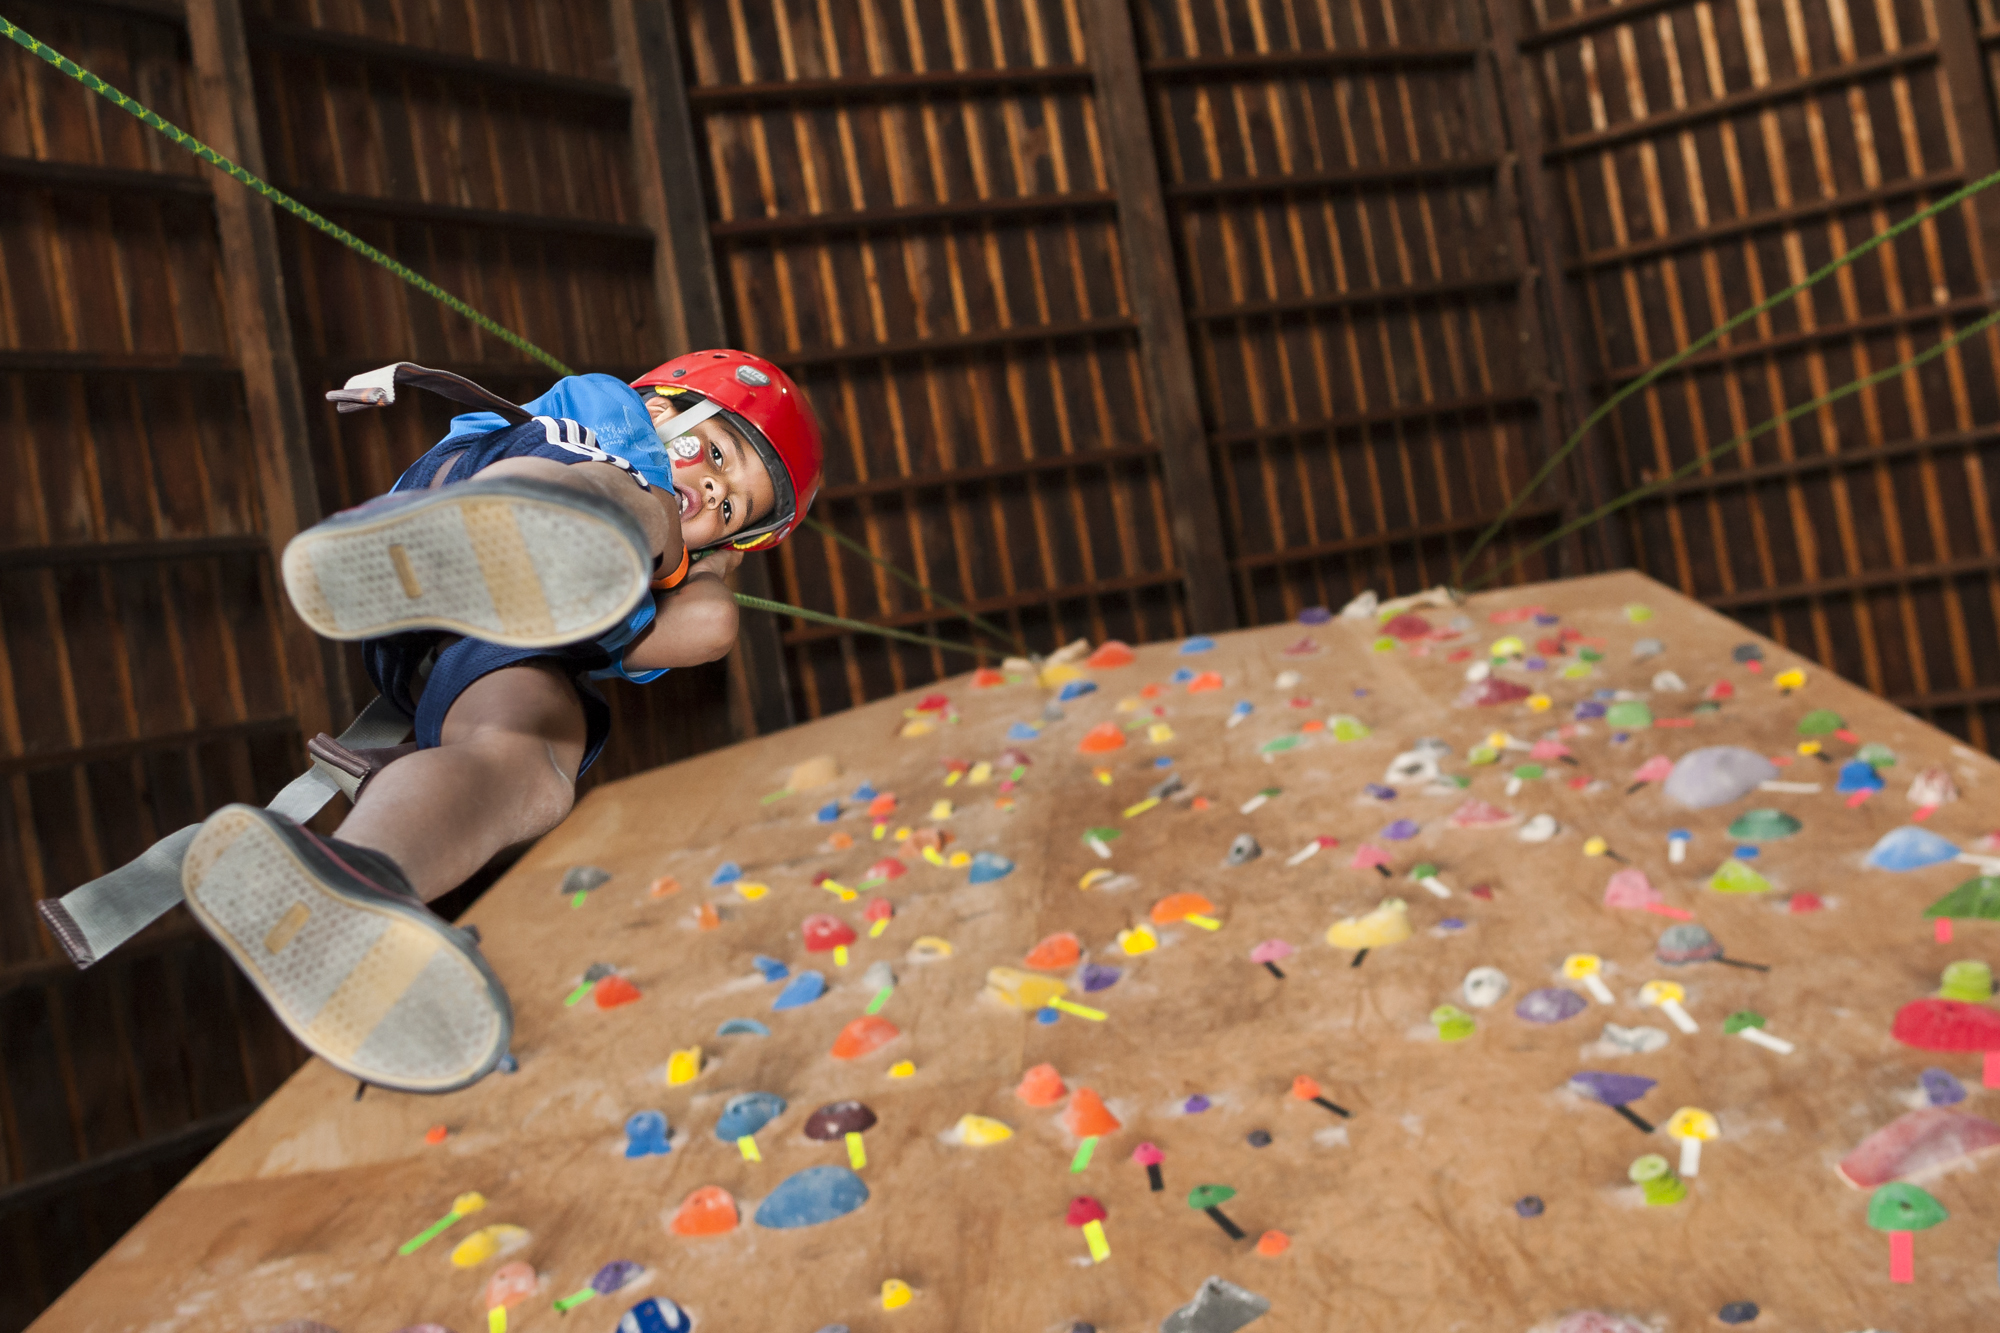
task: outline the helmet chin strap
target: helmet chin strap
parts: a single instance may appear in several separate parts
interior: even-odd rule
[[[711,399],[705,399],[697,404],[672,416],[656,425],[656,432],[663,445],[670,445],[702,422],[720,414],[725,410],[719,402]]]

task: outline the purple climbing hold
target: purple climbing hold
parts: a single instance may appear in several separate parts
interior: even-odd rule
[[[611,1295],[633,1281],[644,1271],[643,1265],[632,1260],[612,1260],[602,1266],[589,1282],[590,1287],[600,1295]]]
[[[1545,1210],[1545,1203],[1540,1197],[1532,1195],[1526,1195],[1515,1201],[1513,1207],[1519,1217],[1530,1218],[1541,1216]]]
[[[1398,819],[1382,830],[1380,836],[1386,840],[1397,841],[1407,840],[1415,836],[1419,829],[1418,822],[1408,819]]]
[[[1943,1068],[1925,1068],[1920,1075],[1920,1082],[1928,1104],[1933,1107],[1939,1107],[1957,1104],[1966,1098],[1966,1090],[1957,1078]]]
[[[1122,978],[1122,969],[1095,963],[1085,963],[1077,976],[1081,989],[1088,993],[1109,989]]]
[[[1568,1085],[1572,1091],[1608,1106],[1619,1107],[1640,1099],[1656,1085],[1655,1080],[1632,1074],[1598,1071],[1582,1071],[1572,1076]]]
[[[1298,616],[1298,621],[1303,624],[1314,625],[1329,623],[1333,617],[1331,612],[1328,608],[1321,606],[1313,606],[1302,609]]]
[[[1524,1020],[1540,1024],[1550,1024],[1562,1021],[1581,1013],[1587,1006],[1587,1002],[1576,992],[1563,988],[1542,988],[1530,992],[1522,998],[1515,1008],[1516,1015]]]
[[[1212,1102],[1205,1096],[1197,1094],[1186,1099],[1183,1106],[1185,1114],[1198,1114],[1210,1109]]]

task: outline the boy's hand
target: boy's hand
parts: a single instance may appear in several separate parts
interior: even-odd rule
[[[744,552],[725,546],[705,552],[698,561],[694,562],[691,573],[709,573],[723,579],[736,570],[744,558]]]

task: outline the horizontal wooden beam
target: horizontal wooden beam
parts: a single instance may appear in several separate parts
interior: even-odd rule
[[[620,83],[573,76],[516,64],[466,56],[398,42],[284,22],[253,22],[246,25],[247,42],[255,49],[333,58],[339,61],[397,67],[419,73],[478,81],[483,95],[506,94],[524,91],[553,95],[568,107],[623,115],[629,107],[630,92]]]
[[[1080,191],[1068,193],[908,204],[888,207],[769,217],[750,217],[717,221],[710,225],[710,235],[721,240],[767,239],[896,228],[963,221],[994,223],[1088,211],[1103,211],[1115,207],[1115,197],[1110,191]]]
[[[1723,610],[1863,592],[1904,585],[1944,581],[1961,577],[2000,575],[2000,554],[1975,556],[1940,562],[1875,569],[1764,589],[1753,589],[1700,597],[1701,602],[1713,608]]]
[[[1497,156],[1478,156],[1431,163],[1421,163],[1369,168],[1353,168],[1171,183],[1164,188],[1169,201],[1183,204],[1207,200],[1300,192],[1442,184],[1455,180],[1490,177],[1501,163]]]
[[[305,186],[283,186],[284,191],[308,207],[327,215],[363,216],[499,230],[524,231],[616,242],[649,248],[655,243],[651,229],[641,224],[445,204],[362,194],[327,191]]]
[[[1681,376],[1722,365],[1796,351],[1803,348],[1895,331],[1915,326],[1989,313],[1993,306],[1983,297],[1965,297],[1939,305],[1921,306],[1898,312],[1891,312],[1704,351],[1679,364],[1662,382],[1671,384]],[[1594,387],[1604,391],[1646,373],[1648,366],[1625,366],[1595,380]]]
[[[181,0],[14,0],[15,4],[29,10],[53,14],[98,13],[124,17],[146,19],[177,26],[185,23],[185,7]]]
[[[1888,700],[1893,706],[1907,711],[1920,712],[1951,708],[1975,708],[2000,702],[2000,684],[1960,689],[1890,696]]]
[[[1637,503],[1665,503],[1689,495],[1796,480],[1821,473],[1869,467],[1905,458],[1975,448],[2000,442],[2000,424],[1968,431],[1947,433],[1829,454],[1815,454],[1690,476],[1662,487]]]
[[[0,155],[0,179],[25,188],[47,188],[108,193],[116,195],[152,194],[207,199],[213,196],[208,180],[198,175]]]
[[[559,376],[550,366],[527,360],[452,361],[422,358],[420,363],[432,369],[445,370],[490,387],[492,382],[525,380],[546,387]],[[301,379],[309,382],[308,401],[317,398],[310,386],[318,384],[342,385],[351,376],[375,369],[399,359],[395,352],[385,351],[382,355],[366,358],[350,357],[300,358]],[[581,369],[612,374],[628,381],[643,373],[648,367],[588,366]]]
[[[1471,66],[1482,48],[1473,44],[1444,44],[1435,46],[1397,46],[1367,47],[1333,50],[1295,50],[1205,54],[1156,59],[1142,63],[1142,73],[1148,80],[1163,81],[1209,78],[1265,78],[1291,74],[1317,74],[1329,76],[1418,68]]]
[[[1177,570],[1114,577],[1061,588],[1033,590],[963,603],[973,614],[986,615],[1141,590],[1157,586],[1181,584],[1183,577]],[[866,618],[867,623],[893,628],[949,624],[964,619],[957,613],[939,608],[899,612],[891,615]],[[854,631],[810,624],[805,628],[786,631],[782,637],[787,647],[849,636],[866,638]]]
[[[908,494],[951,487],[977,485],[1050,472],[1154,462],[1159,458],[1159,449],[1153,444],[1096,449],[964,467],[927,474],[874,478],[865,481],[823,487],[819,493],[820,503],[832,502],[892,494]]]
[[[1097,338],[1133,332],[1137,326],[1131,318],[1108,317],[1070,322],[1019,326],[975,334],[947,334],[837,347],[821,347],[769,353],[771,359],[788,370],[913,357],[952,356],[1053,341]]]
[[[1838,214],[1868,208],[1917,195],[1949,193],[1961,184],[1964,176],[1956,171],[1942,171],[1830,199],[1756,212],[1683,233],[1590,252],[1567,266],[1569,273],[1578,274],[1714,244],[1759,231],[1785,229]]]
[[[1577,39],[1607,28],[1638,21],[1669,9],[1689,7],[1689,0],[1624,0],[1623,4],[1610,4],[1548,24],[1538,29],[1524,32],[1519,45],[1526,52],[1564,41]]]
[[[1434,540],[1464,533],[1483,531],[1500,516],[1497,512],[1456,519],[1449,519],[1402,529],[1394,529],[1238,556],[1231,561],[1233,568],[1243,570],[1297,563],[1335,556],[1365,552],[1408,543]],[[1558,503],[1524,507],[1509,518],[1508,527],[1558,518],[1564,511]]]
[[[1479,395],[1403,405],[1364,412],[1340,414],[1313,419],[1210,433],[1210,443],[1220,448],[1233,448],[1259,442],[1476,412],[1516,410],[1536,406],[1539,400],[1533,391]]]
[[[1842,89],[1861,81],[1903,71],[1938,59],[1938,44],[1927,41],[1877,56],[1728,94],[1705,104],[1648,116],[1601,130],[1557,141],[1544,150],[1544,157],[1551,160],[1613,148],[1629,141],[1686,130],[1711,121],[1746,114],[1777,103],[1831,89]]]
[[[165,374],[179,376],[240,376],[240,368],[232,359],[216,356],[141,353],[116,351],[77,351],[50,349],[0,349],[0,372],[115,374]]]
[[[990,96],[1044,90],[1079,90],[1089,87],[1092,73],[1087,65],[1065,64],[1034,67],[871,73],[840,77],[689,86],[688,101],[698,110],[782,108],[810,103],[895,101],[933,96],[956,97]]]
[[[65,543],[52,545],[0,548],[0,570],[80,564],[151,562],[204,558],[212,556],[262,553],[270,548],[262,534],[249,533],[91,543]]]
[[[147,754],[186,749],[199,745],[295,732],[299,725],[294,717],[282,716],[202,727],[180,732],[99,743],[66,749],[0,756],[0,777],[98,763],[120,761]],[[306,758],[300,753],[301,768]]]
[[[1199,323],[1225,322],[1239,319],[1306,314],[1472,296],[1496,292],[1517,295],[1526,275],[1515,273],[1438,283],[1393,285],[1365,290],[1314,294],[1199,308],[1188,312],[1189,320]]]
[[[178,1130],[45,1173],[0,1190],[0,1215],[98,1188],[115,1176],[146,1168],[173,1157],[207,1151],[228,1136],[256,1107],[247,1105],[193,1122]]]

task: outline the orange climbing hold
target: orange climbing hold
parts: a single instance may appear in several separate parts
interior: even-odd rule
[[[538,1281],[534,1268],[528,1263],[517,1261],[504,1265],[493,1273],[486,1288],[484,1300],[485,1308],[489,1310],[510,1308],[536,1294]]]
[[[703,903],[697,912],[697,928],[704,931],[718,929],[721,923],[721,918],[719,913],[712,903]]]
[[[617,974],[600,978],[593,989],[593,998],[597,1008],[607,1010],[631,1003],[641,998],[641,992],[634,984]]]
[[[866,1015],[849,1022],[838,1035],[831,1052],[834,1058],[845,1060],[855,1059],[878,1050],[900,1036],[900,1028],[878,1016]]]
[[[652,882],[649,892],[651,897],[662,897],[669,896],[679,891],[681,887],[680,883],[676,877],[670,874],[660,876]]]
[[[1215,691],[1223,688],[1224,678],[1220,673],[1212,671],[1204,671],[1188,682],[1186,689],[1190,693]]]
[[[669,1228],[672,1233],[684,1237],[695,1237],[721,1235],[733,1230],[738,1224],[738,1211],[732,1196],[720,1186],[703,1186],[689,1194],[672,1218]]]
[[[982,667],[976,671],[972,683],[974,688],[982,689],[994,687],[1004,684],[1006,680],[1005,674],[998,669]]]
[[[852,847],[854,843],[852,836],[844,831],[837,831],[830,835],[828,842],[829,847],[834,850],[846,850]]]
[[[872,821],[883,821],[893,815],[897,807],[897,798],[894,793],[882,793],[873,798],[867,811]]]
[[[1322,1095],[1321,1085],[1308,1076],[1299,1074],[1293,1081],[1290,1094],[1295,1100],[1310,1101]]]
[[[1075,1092],[1063,1117],[1065,1129],[1078,1138],[1098,1137],[1110,1134],[1122,1128],[1122,1123],[1109,1110],[1099,1096],[1091,1089],[1079,1087]]]
[[[1123,748],[1126,743],[1124,732],[1115,722],[1103,722],[1092,728],[1078,744],[1079,753],[1098,754],[1111,752]]]
[[[1150,915],[1153,923],[1163,925],[1172,924],[1183,920],[1190,916],[1211,916],[1215,910],[1212,903],[1200,894],[1189,892],[1184,892],[1170,895],[1158,901],[1151,909]]]
[[[1044,1063],[1030,1068],[1025,1072],[1016,1092],[1017,1097],[1029,1106],[1036,1107],[1053,1106],[1068,1093],[1059,1071],[1051,1064]]]
[[[1061,971],[1073,965],[1081,958],[1081,945],[1077,936],[1069,932],[1062,932],[1047,937],[1030,950],[1024,960],[1026,967],[1047,971]]]
[[[431,1126],[424,1136],[427,1144],[434,1146],[444,1143],[449,1135],[448,1127],[442,1124]]]
[[[1261,1235],[1256,1245],[1257,1254],[1267,1257],[1277,1257],[1282,1255],[1291,1247],[1289,1237],[1281,1231],[1271,1230]]]
[[[1136,660],[1136,654],[1127,644],[1115,639],[1106,642],[1089,655],[1083,664],[1094,669],[1110,669],[1129,665]]]

